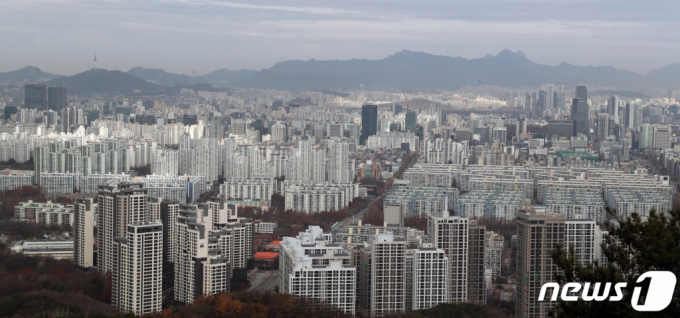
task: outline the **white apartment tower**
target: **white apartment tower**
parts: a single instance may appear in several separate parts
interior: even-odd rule
[[[143,224],[147,221],[146,212],[147,190],[139,183],[120,182],[114,185],[99,186],[98,203],[97,205],[98,217],[97,223],[98,229],[97,235],[98,239],[98,258],[97,267],[100,273],[105,273],[112,270],[114,261],[117,256],[113,246],[115,237],[126,237],[127,224]]]
[[[175,263],[176,260],[179,254],[179,248],[176,243],[176,239],[178,235],[177,222],[179,215],[180,203],[177,201],[163,200],[161,204],[161,218],[165,231],[164,230],[163,247],[163,253],[166,263]]]
[[[601,242],[597,240],[596,233],[596,227],[599,228],[599,227],[594,220],[586,219],[567,219],[565,223],[566,227],[565,238],[565,244],[564,248],[569,251],[571,246],[574,246],[575,256],[576,259],[583,267],[591,263],[595,260],[595,246],[599,246]]]
[[[558,245],[564,246],[565,240],[565,215],[556,213],[527,213],[520,211],[517,215],[517,251],[515,307],[516,317],[533,318],[546,317],[555,303],[549,301],[541,302],[537,301],[541,288],[545,283],[554,282],[554,275],[561,271],[551,258],[551,251],[556,249]],[[546,294],[546,300],[551,298],[552,294]]]
[[[253,245],[252,245],[254,229],[254,222],[249,218],[238,217],[238,206],[234,204],[227,204],[223,196],[209,198],[207,204],[212,213],[213,223],[213,229],[221,232],[222,249],[225,257],[227,258],[233,269],[246,269],[249,260],[253,258]]]
[[[412,268],[411,276],[409,281],[413,284],[406,289],[412,293],[409,298],[413,301],[409,306],[411,310],[415,310],[432,308],[441,303],[448,303],[448,284],[449,270],[448,258],[443,249],[436,249],[432,243],[424,243],[420,248],[410,251],[413,253],[412,260],[412,266],[406,266]]]
[[[160,311],[162,307],[162,263],[163,259],[162,251],[163,227],[159,220],[144,224],[125,224],[125,235],[114,239],[112,247],[116,256],[112,263],[112,306],[125,313],[134,313],[136,316]]]
[[[160,212],[153,208],[147,208],[149,200],[146,189],[139,183],[120,182],[114,185],[100,187],[98,199],[98,227],[99,249],[98,270],[103,273],[112,271],[112,305],[120,311],[132,313],[139,315],[160,311],[161,307],[162,282],[163,244],[163,225],[160,219]]]
[[[231,267],[220,243],[226,235],[220,231],[213,231],[213,212],[207,204],[195,205],[185,205],[180,206],[179,216],[177,220],[177,234],[176,238],[178,249],[178,254],[175,264],[175,275],[174,300],[190,305],[197,297],[228,291],[231,277]]]
[[[486,234],[485,262],[485,269],[492,269],[492,277],[496,278],[500,276],[502,268],[502,252],[504,245],[504,237],[492,231],[487,231]]]
[[[329,146],[329,156],[328,177],[328,181],[332,183],[351,183],[353,180],[353,174],[351,169],[353,166],[349,160],[349,144],[345,143],[336,143]]]
[[[287,139],[287,128],[285,124],[281,123],[276,123],[271,126],[271,141],[276,142],[285,142]]]
[[[454,216],[450,216],[448,211],[443,211],[441,217],[431,215],[428,219],[428,230],[429,242],[433,243],[435,248],[443,249],[448,258],[449,269],[448,294],[449,302],[454,303],[467,302],[468,298],[468,247],[469,225],[469,219],[464,217]]]
[[[291,294],[298,297],[303,297],[321,300],[338,308],[349,315],[355,315],[356,289],[356,269],[352,264],[350,253],[340,244],[331,244],[331,237],[329,233],[324,233],[319,226],[310,226],[305,232],[301,232],[296,238],[285,237],[280,245],[279,286],[280,292]]]
[[[382,317],[392,313],[405,312],[406,294],[406,240],[402,238],[395,238],[391,231],[380,234],[376,234],[373,241],[365,246],[361,252],[361,265],[358,291],[359,297],[358,309],[363,316],[372,317]]]
[[[75,264],[80,267],[85,268],[94,266],[93,259],[94,233],[94,213],[97,208],[97,205],[92,198],[76,198],[74,205],[74,224],[73,228],[74,232],[74,248],[73,252]]]

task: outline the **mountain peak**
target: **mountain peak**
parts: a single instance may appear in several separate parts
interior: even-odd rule
[[[495,58],[500,59],[527,59],[522,51],[517,51],[517,53],[514,52],[506,48],[507,49],[504,49],[495,56]]]

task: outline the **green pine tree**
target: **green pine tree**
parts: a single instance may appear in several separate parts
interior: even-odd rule
[[[603,239],[602,251],[608,263],[604,266],[596,262],[583,267],[575,260],[573,246],[569,246],[569,253],[560,246],[552,252],[552,259],[564,272],[555,278],[561,284],[572,282],[602,282],[600,293],[604,290],[604,282],[627,282],[623,300],[616,302],[608,301],[586,302],[581,299],[575,302],[566,302],[559,300],[551,315],[561,317],[680,317],[680,310],[678,306],[680,295],[680,288],[676,285],[673,300],[665,310],[655,313],[644,313],[635,311],[631,305],[631,298],[638,276],[648,271],[670,271],[680,278],[680,210],[676,209],[666,214],[651,211],[645,223],[638,214],[623,218],[616,218],[619,224],[605,223],[610,234]],[[609,294],[614,295],[614,283]],[[615,211],[607,210],[611,215],[615,216]]]

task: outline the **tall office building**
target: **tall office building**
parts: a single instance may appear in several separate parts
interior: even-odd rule
[[[132,313],[139,315],[161,311],[162,305],[162,263],[163,259],[162,252],[163,226],[159,221],[127,224],[124,227],[124,235],[113,240],[112,246],[115,257],[112,261],[112,280],[111,305],[123,313]]]
[[[48,87],[48,109],[59,112],[68,106],[67,97],[67,87]]]
[[[587,101],[587,90],[586,86],[577,86],[576,89],[576,98],[579,99],[583,99]]]
[[[667,149],[671,148],[672,136],[672,130],[670,125],[659,125],[655,124],[653,127],[653,143],[652,148],[657,149]]]
[[[361,115],[362,128],[361,129],[360,144],[365,144],[368,137],[376,134],[378,130],[378,110],[377,105],[367,104],[362,106]]]
[[[436,306],[442,303],[448,303],[448,258],[443,249],[438,249],[434,247],[432,243],[425,243],[417,249],[406,251],[411,256],[406,259],[412,264],[406,264],[407,272],[407,300],[411,301],[407,304],[407,308],[411,310],[428,309]]]
[[[405,113],[405,131],[414,133],[416,132],[417,120],[417,113],[414,111],[410,111],[410,110]]]
[[[516,317],[529,318],[547,317],[549,310],[556,304],[550,301],[552,290],[547,294],[544,302],[537,301],[541,288],[545,283],[554,282],[554,275],[560,272],[559,266],[555,265],[551,257],[551,251],[556,249],[558,245],[564,246],[565,240],[565,215],[549,213],[527,213],[520,210],[517,214],[517,262],[516,267],[517,273],[516,278],[515,309]]]
[[[448,211],[443,211],[441,217],[431,216],[428,219],[428,228],[427,233],[429,237],[429,241],[437,248],[443,249],[448,258],[449,267],[448,296],[449,302],[455,303],[468,302],[468,265],[469,219],[464,217],[454,216],[450,216]]]
[[[403,106],[399,104],[393,104],[392,107],[392,111],[395,116],[403,111]]]
[[[524,134],[527,133],[527,124],[526,117],[522,116],[521,116],[517,118],[516,135],[519,136],[520,134]]]
[[[582,134],[589,137],[590,131],[589,108],[586,99],[579,98],[575,98],[572,102],[571,115],[573,122],[573,136],[577,136],[578,134]]]
[[[616,124],[620,124],[619,115],[619,101],[617,97],[615,96],[610,96],[607,101],[607,113],[609,114],[610,118],[614,120]]]
[[[624,114],[624,122],[626,131],[636,131],[637,129],[635,122],[636,107],[634,104],[632,105],[628,102],[625,107]]]
[[[486,226],[478,224],[476,220],[470,220],[469,223],[468,248],[468,265],[467,269],[468,275],[468,302],[479,304],[486,304],[487,298],[485,279],[485,258],[486,236]]]
[[[94,213],[97,208],[97,204],[95,203],[93,198],[76,198],[74,205],[74,220],[73,225],[74,247],[73,254],[75,264],[80,267],[85,268],[94,266],[93,257],[94,235]]]
[[[542,117],[543,113],[546,109],[547,101],[547,94],[545,91],[541,90],[539,93],[538,98],[536,102],[536,106],[534,112],[534,117]]]
[[[641,125],[640,130],[640,135],[639,148],[641,149],[653,147],[653,136],[654,138],[653,131],[654,133],[652,125],[645,123]]]
[[[597,127],[597,138],[598,142],[601,142],[605,140],[609,134],[609,129],[610,115],[605,113],[602,113],[598,115]]]
[[[77,110],[75,106],[69,106],[71,107],[66,107],[62,109],[61,123],[63,127],[63,131],[66,133],[69,133],[72,126],[75,126],[77,123]]]
[[[24,94],[25,98],[24,103],[24,108],[35,109],[39,110],[48,110],[48,104],[47,87],[43,84],[26,84]]]
[[[406,240],[402,238],[395,238],[391,231],[381,234],[376,234],[370,245],[361,250],[360,273],[358,291],[358,310],[362,316],[371,317],[382,317],[392,313],[400,313],[405,311],[406,271],[405,266]]]
[[[321,228],[317,226],[310,226],[305,232],[301,232],[297,237],[284,237],[280,245],[279,278],[279,288],[280,292],[302,297],[320,300],[337,308],[349,315],[355,315],[356,293],[356,268],[352,264],[352,259],[348,250],[341,245],[331,243],[331,233],[323,233]]]

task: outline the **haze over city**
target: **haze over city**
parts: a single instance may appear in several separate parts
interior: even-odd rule
[[[401,0],[289,0],[107,0],[0,0],[0,316],[16,318],[190,318],[419,318],[680,317],[680,76],[680,7],[677,1]]]
[[[477,58],[496,53],[506,48],[523,51],[530,60],[542,64],[556,65],[563,62],[579,65],[610,66],[643,74],[667,64],[680,62],[680,23],[675,15],[680,4],[674,1],[569,1],[551,2],[527,0],[513,1],[490,0],[480,1],[313,1],[309,0],[281,1],[86,1],[8,0],[0,4],[0,39],[6,48],[0,52],[0,71],[11,71],[31,64],[53,74],[72,75],[92,67],[93,54],[97,51],[99,68],[127,71],[133,67],[160,68],[170,72],[203,75],[219,68],[263,70],[282,60],[380,59],[404,49],[441,55]]]

